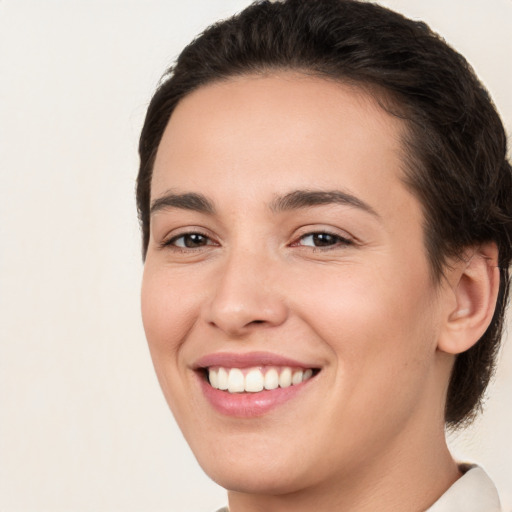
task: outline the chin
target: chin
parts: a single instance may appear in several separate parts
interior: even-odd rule
[[[261,494],[274,495],[287,494],[296,491],[302,487],[300,478],[296,475],[290,474],[289,470],[253,467],[246,467],[242,469],[235,467],[225,468],[216,466],[214,470],[210,472],[203,467],[207,475],[220,486],[228,490],[248,494]]]
[[[202,468],[209,477],[219,485],[230,491],[252,494],[284,494],[293,492],[301,488],[307,479],[306,475],[300,471],[300,461],[297,456],[290,459],[281,455],[277,460],[274,455],[279,452],[272,451],[261,456],[246,453],[240,457],[228,449],[225,457],[198,457],[198,461]]]

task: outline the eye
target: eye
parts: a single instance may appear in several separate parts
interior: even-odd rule
[[[216,245],[209,237],[200,233],[185,233],[174,237],[164,243],[165,246],[169,246],[176,247],[184,249],[194,249],[199,248],[210,245]]]
[[[326,232],[316,232],[314,233],[309,233],[301,237],[298,242],[292,245],[306,246],[309,247],[320,248],[324,247],[325,248],[350,245],[352,242],[349,240],[338,235]]]

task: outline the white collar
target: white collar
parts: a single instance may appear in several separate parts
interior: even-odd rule
[[[459,467],[465,474],[452,485],[441,498],[432,505],[426,512],[501,512],[501,507],[497,491],[493,483],[489,477],[481,467],[474,465],[464,464]]]

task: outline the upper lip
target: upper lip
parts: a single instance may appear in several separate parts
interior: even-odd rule
[[[233,353],[229,352],[220,352],[206,355],[198,359],[193,365],[194,369],[206,368],[215,366],[233,368],[245,368],[261,366],[285,366],[301,368],[318,368],[318,365],[313,365],[280,355],[266,352]]]

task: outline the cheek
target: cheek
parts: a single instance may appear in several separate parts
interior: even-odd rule
[[[146,261],[143,277],[141,295],[141,302],[142,318],[148,344],[156,366],[160,362],[155,356],[167,358],[177,352],[192,321],[193,312],[196,308],[196,295],[187,283],[182,283],[179,277],[171,276],[171,273],[155,268],[150,261]]]
[[[405,272],[359,269],[355,267],[324,275],[320,272],[310,278],[309,285],[300,287],[309,293],[296,292],[297,306],[302,312],[303,318],[330,347],[340,371],[336,372],[344,387],[349,386],[356,397],[366,389],[368,395],[364,400],[370,400],[391,388],[401,389],[424,379],[435,353],[436,332],[432,304],[432,288],[428,280],[428,273],[417,273],[413,275]]]
[[[164,395],[171,410],[179,422],[179,415],[187,401],[182,384],[184,376],[184,369],[180,361],[184,341],[193,323],[195,307],[194,295],[188,286],[177,279],[164,267],[157,268],[147,258],[143,276],[141,295],[141,307],[143,324],[155,372]]]
[[[338,269],[315,269],[295,282],[299,284],[294,292],[289,294],[290,298],[296,297],[295,306],[308,316],[311,322],[320,325],[329,338],[352,336],[354,343],[366,335],[379,338],[393,329],[405,332],[415,326],[429,311],[431,299],[430,286],[423,275],[410,275],[406,272],[392,272],[388,269],[376,269],[361,265],[354,265]]]

